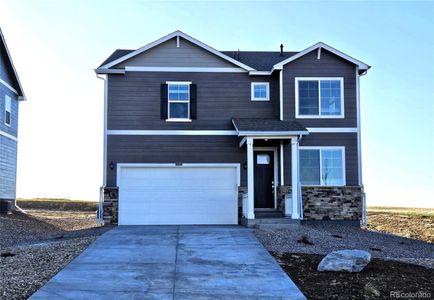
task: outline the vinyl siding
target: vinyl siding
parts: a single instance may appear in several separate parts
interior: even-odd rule
[[[16,193],[16,173],[17,151],[17,142],[9,138],[0,135],[0,199],[15,199]]]
[[[241,163],[241,185],[246,186],[246,171],[242,165],[247,161],[246,150],[239,148],[239,140],[237,137],[225,136],[108,136],[107,167],[107,186],[116,186],[116,169],[111,171],[109,166],[111,162],[118,163],[173,163],[177,162],[188,163]]]
[[[323,49],[322,48],[321,59],[317,60],[317,51],[313,51],[298,59],[285,65],[283,70],[284,112],[284,120],[296,120],[306,127],[357,127],[357,109],[356,86],[356,69],[354,65]],[[330,118],[326,119],[311,119],[295,118],[295,77],[344,77],[344,110],[345,118],[341,119],[334,119]]]
[[[223,67],[236,68],[237,66],[182,38],[180,38],[180,44],[178,48],[176,38],[173,38],[161,44],[115,66],[114,68],[123,68],[127,66],[165,67]]]
[[[357,133],[335,133],[331,134],[327,133],[316,133],[303,137],[300,143],[300,146],[344,146],[345,148],[346,186],[358,186],[358,171],[357,138]],[[290,143],[284,146],[284,164],[285,168],[284,173],[285,185],[291,185],[291,147]]]
[[[18,124],[19,104],[17,95],[1,83],[0,84],[0,130],[9,134],[16,137],[18,132]],[[5,97],[7,94],[11,99],[11,120],[12,122],[10,127],[5,124]]]
[[[244,73],[182,73],[160,72],[128,72],[124,75],[108,75],[108,129],[139,130],[155,130],[174,129],[183,130],[187,129],[234,130],[231,120],[235,118],[278,118],[278,81],[277,76],[260,76],[250,77]],[[197,120],[187,123],[179,123],[168,122],[160,119],[160,85],[168,81],[190,81],[197,85]],[[270,82],[270,101],[251,101],[251,85],[253,81]]]

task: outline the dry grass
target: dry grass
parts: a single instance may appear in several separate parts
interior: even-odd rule
[[[367,229],[389,233],[409,238],[425,241],[430,243],[434,243],[434,209],[426,208],[414,208],[392,207],[368,207],[367,214]]]

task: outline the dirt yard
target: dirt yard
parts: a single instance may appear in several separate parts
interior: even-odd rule
[[[368,207],[367,216],[367,229],[376,231],[389,233],[409,238],[425,241],[430,243],[434,243],[434,209],[406,208],[392,207],[388,208],[384,207]]]
[[[83,211],[41,210],[27,210],[27,215],[17,212],[11,215],[0,214],[0,299],[26,299],[31,295],[80,253],[101,234],[110,228],[97,226],[96,211]],[[51,208],[60,209],[62,204],[56,205],[51,203]],[[80,208],[78,204],[74,204],[75,208]]]
[[[281,255],[274,254],[276,259],[281,266],[294,281],[308,299],[383,299],[396,298],[407,299],[411,298],[426,299],[431,299],[434,295],[434,287],[432,280],[434,277],[434,270],[398,262],[373,259],[365,269],[359,273],[331,272],[318,272],[317,267],[323,256],[315,254],[290,254],[286,253]],[[394,293],[399,293],[400,297],[393,297]],[[411,297],[412,293],[419,296]],[[401,296],[407,294],[407,298]]]

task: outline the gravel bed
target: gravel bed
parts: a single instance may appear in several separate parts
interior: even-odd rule
[[[434,269],[434,244],[427,243],[422,241],[410,239],[389,234],[371,231],[348,226],[324,225],[301,225],[291,229],[257,229],[254,231],[256,236],[269,251],[275,252],[280,254],[285,253],[295,253],[318,254],[325,255],[334,250],[349,249],[359,249],[369,251],[373,257],[391,260],[396,260],[420,265]]]
[[[18,246],[6,248],[2,250],[3,257],[0,254],[0,299],[26,299],[32,295],[35,291],[41,287],[58,272],[92,243],[97,237],[84,237],[77,238],[45,244],[28,246]],[[14,256],[4,256],[6,253]]]
[[[107,227],[99,227],[94,212],[36,210],[28,211],[28,215],[17,212],[11,215],[0,214],[0,299],[26,299],[42,286],[85,249],[100,235],[111,228]]]

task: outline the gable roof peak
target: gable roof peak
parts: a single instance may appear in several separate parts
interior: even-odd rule
[[[190,42],[202,48],[223,59],[228,61],[233,64],[247,71],[254,71],[255,69],[238,61],[207,45],[194,38],[179,30],[173,32],[138,49],[119,58],[105,64],[104,64],[97,69],[108,69],[139,54],[144,52],[161,44],[175,37],[181,37]]]

